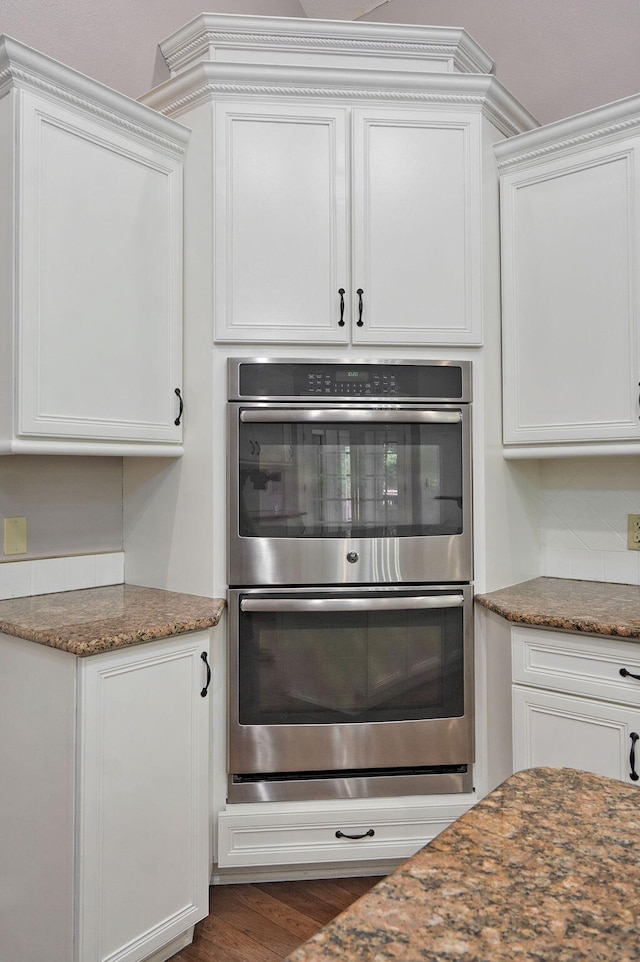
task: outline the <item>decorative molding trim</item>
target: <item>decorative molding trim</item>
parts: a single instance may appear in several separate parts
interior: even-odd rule
[[[559,442],[514,444],[513,442],[505,442],[503,449],[503,457],[507,460],[536,459],[546,458],[591,457],[640,456],[640,441],[628,440],[607,442],[596,442],[580,441],[564,443]]]
[[[496,144],[495,149],[499,170],[504,171],[557,154],[567,153],[596,141],[619,139],[636,134],[640,129],[640,96],[635,96],[602,108],[598,108],[559,122],[524,133],[512,141]]]
[[[176,122],[156,113],[150,108],[67,67],[5,36],[0,42],[0,96],[4,96],[13,88],[34,91],[92,115],[101,122],[120,129],[179,158],[184,155],[190,134],[189,130]]]
[[[487,53],[462,29],[442,27],[357,23],[347,21],[307,20],[300,18],[263,17],[202,14],[160,43],[160,48],[172,74],[179,72],[203,58],[209,59],[210,48],[231,48],[251,51],[252,59],[259,49],[278,49],[340,54],[354,54],[411,57],[418,56],[427,61],[444,57],[450,61],[450,66],[464,72],[489,73],[495,64]]]
[[[340,68],[277,67],[261,65],[223,64],[213,62],[194,67],[146,94],[143,101],[165,115],[178,116],[201,104],[223,96],[304,98],[328,100],[341,100],[464,108],[481,110],[504,136],[510,137],[537,126],[535,119],[515,101],[502,85],[490,75],[436,74],[379,70],[351,70]]]

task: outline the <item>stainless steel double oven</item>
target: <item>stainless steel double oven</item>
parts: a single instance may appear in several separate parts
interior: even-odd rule
[[[229,705],[228,732],[229,800],[238,801],[464,792],[472,789],[473,703],[471,474],[471,368],[469,362],[248,359],[230,359],[228,441]]]

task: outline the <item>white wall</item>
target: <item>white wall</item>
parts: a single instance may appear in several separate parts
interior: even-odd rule
[[[0,517],[27,517],[28,554],[16,556],[3,556],[0,543],[0,562],[12,562],[34,558],[75,555],[123,550],[122,518],[122,460],[117,458],[32,456],[8,456],[0,458]]]
[[[543,124],[640,91],[640,2],[636,0],[481,0],[391,0],[359,18],[366,21],[415,23],[464,27],[496,62],[496,75]],[[0,33],[6,33],[135,98],[169,76],[157,46],[169,34],[202,12],[297,16],[305,15],[299,0],[100,0],[0,0]],[[304,4],[317,17],[334,16],[336,0],[309,0]],[[366,3],[351,5],[349,9],[366,8]]]
[[[640,2],[636,0],[391,0],[387,4],[362,17],[366,21],[420,23],[464,27],[494,60],[496,75],[542,124],[640,92]]]
[[[627,546],[627,514],[640,514],[640,457],[620,457],[616,458],[576,458],[542,461],[540,476],[540,514],[541,574],[590,580],[640,584],[640,552],[628,551]]]
[[[158,43],[180,27],[203,12],[304,17],[299,0],[167,0],[0,0],[0,33],[5,33],[115,89],[135,98],[169,77],[169,73],[158,48]]]

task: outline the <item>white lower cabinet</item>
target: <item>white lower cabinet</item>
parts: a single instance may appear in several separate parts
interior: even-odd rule
[[[475,796],[444,796],[413,797],[345,802],[237,805],[218,815],[218,864],[220,868],[236,868],[280,866],[316,866],[329,863],[374,862],[390,859],[400,860],[411,856],[467,811],[475,801]]]
[[[200,696],[207,680],[201,652],[209,652],[209,632],[198,632],[84,658],[0,634],[0,761],[4,785],[0,798],[0,816],[6,829],[0,842],[0,890],[8,896],[0,899],[0,957],[3,962],[133,962],[167,959],[190,941],[192,926],[207,914],[209,875],[209,698]]]
[[[513,679],[513,734],[515,770],[539,766],[571,767],[618,779],[630,783],[637,782],[640,771],[640,661],[640,644],[534,629],[513,629],[512,635]]]

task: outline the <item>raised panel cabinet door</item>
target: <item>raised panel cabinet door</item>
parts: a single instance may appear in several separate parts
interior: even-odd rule
[[[589,699],[518,686],[513,686],[513,701],[514,770],[519,770],[532,767],[545,766],[575,768],[618,779],[632,784],[630,758],[632,748],[638,744],[632,735],[640,735],[640,712]],[[640,768],[636,762],[635,770],[640,773]]]
[[[216,104],[215,141],[215,336],[218,341],[345,342],[349,333],[346,309],[341,312],[341,290],[348,289],[347,230],[347,170],[346,113],[343,108],[254,104]]]
[[[592,441],[640,437],[638,394],[640,371],[638,280],[639,181],[638,150],[633,141],[578,152],[505,175],[502,184],[503,343],[504,349],[504,443]]]
[[[353,113],[353,245],[352,335],[354,342],[406,344],[480,344],[482,337],[481,119],[425,110],[354,108]]]
[[[24,436],[179,442],[182,428],[175,424],[179,409],[175,388],[182,389],[181,277],[182,263],[182,171],[179,159],[160,150],[70,108],[21,91],[17,218],[20,226],[17,286],[19,338],[18,359],[19,385],[17,434]]]
[[[201,697],[207,674],[201,652],[209,650],[209,633],[198,633],[82,660],[80,670],[80,728],[78,842],[78,962],[140,962],[182,934],[208,913],[209,854],[208,833],[208,753],[209,697]]]

